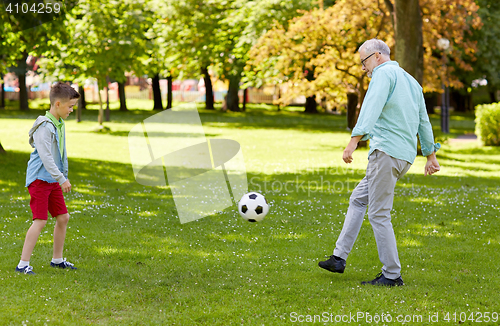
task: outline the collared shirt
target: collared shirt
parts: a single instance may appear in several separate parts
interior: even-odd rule
[[[59,122],[51,113],[47,111],[45,116],[51,120],[51,121],[55,126],[56,127],[59,139],[59,148],[61,156],[62,159],[63,157],[64,145],[65,127],[64,119],[60,118]]]
[[[439,143],[435,144],[432,128],[427,113],[421,86],[413,77],[400,67],[396,61],[388,61],[373,69],[372,78],[362,105],[359,117],[355,127],[352,132],[352,136],[363,136],[361,140],[370,140],[370,148],[369,155],[377,149],[395,158],[407,161],[412,164],[417,154],[417,134],[419,135],[423,157],[430,155],[441,147]]]

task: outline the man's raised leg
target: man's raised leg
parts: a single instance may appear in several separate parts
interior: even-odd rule
[[[352,249],[361,227],[368,203],[368,182],[365,176],[353,191],[350,197],[349,205],[342,230],[336,243],[336,247],[334,250],[333,255],[346,260],[348,255]]]

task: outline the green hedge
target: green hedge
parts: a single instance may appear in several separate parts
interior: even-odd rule
[[[485,104],[476,106],[476,117],[475,122],[476,124],[475,133],[485,146],[500,146],[500,103],[493,103],[491,104]]]

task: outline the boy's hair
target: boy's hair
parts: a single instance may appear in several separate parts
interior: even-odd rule
[[[73,99],[77,99],[80,98],[80,94],[70,86],[67,84],[60,82],[56,82],[51,88],[49,96],[51,105],[54,105],[57,100],[61,100],[65,102]]]

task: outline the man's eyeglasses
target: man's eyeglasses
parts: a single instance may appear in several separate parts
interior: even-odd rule
[[[365,65],[366,60],[367,60],[372,56],[377,53],[375,52],[371,54],[364,59],[362,60],[361,61],[362,66],[366,66]]]

